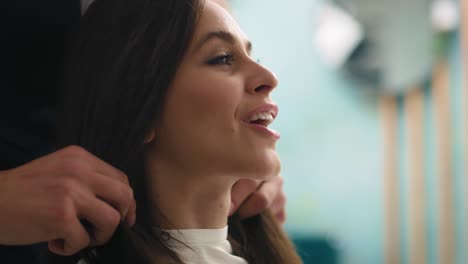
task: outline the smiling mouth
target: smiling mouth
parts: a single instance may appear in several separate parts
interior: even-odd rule
[[[275,120],[275,116],[274,113],[268,112],[262,112],[255,114],[249,119],[248,123],[262,126],[267,127]]]
[[[276,131],[267,127],[275,120],[276,116],[276,111],[262,111],[252,115],[249,119],[244,122],[249,125],[249,127],[253,129],[259,133],[270,138],[275,138],[273,139],[278,140],[280,138],[280,134]]]

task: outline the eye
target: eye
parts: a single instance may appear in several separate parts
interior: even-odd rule
[[[212,59],[207,62],[210,65],[232,65],[234,58],[233,54],[229,53],[225,53],[225,54],[218,56]]]

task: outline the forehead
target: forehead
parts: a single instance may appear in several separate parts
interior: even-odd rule
[[[235,37],[241,42],[243,43],[247,41],[247,37],[243,31],[239,27],[237,23],[229,12],[224,8],[217,3],[212,0],[206,0],[200,16],[196,26],[193,38],[194,38],[194,43],[208,33],[215,31],[225,31],[231,33]]]

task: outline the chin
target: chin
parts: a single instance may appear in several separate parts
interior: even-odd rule
[[[249,178],[259,180],[267,180],[274,177],[279,175],[281,169],[281,165],[280,160],[278,154],[275,150],[269,150],[262,153],[257,153],[256,157],[252,157],[246,165],[245,167],[246,173],[244,174],[246,178]]]

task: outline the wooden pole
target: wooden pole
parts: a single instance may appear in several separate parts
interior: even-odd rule
[[[380,109],[382,124],[383,146],[384,158],[383,187],[384,191],[385,229],[385,264],[399,264],[400,260],[399,211],[399,199],[398,162],[398,147],[397,126],[398,122],[397,117],[397,102],[395,97],[391,96],[382,96],[380,102]]]
[[[409,91],[405,98],[406,123],[408,131],[409,176],[409,263],[414,264],[427,264],[426,243],[425,201],[426,199],[425,190],[424,167],[424,101],[423,92],[420,87],[415,87]]]
[[[453,194],[454,190],[453,173],[451,163],[453,159],[451,146],[452,142],[452,128],[450,108],[450,94],[449,67],[447,62],[441,62],[435,66],[433,74],[433,81],[432,85],[435,110],[435,119],[437,144],[438,164],[439,168],[438,172],[439,200],[439,243],[438,247],[440,260],[439,261],[440,264],[454,264],[455,259],[454,208],[454,203]]]
[[[464,149],[464,163],[465,187],[464,189],[465,213],[468,214],[468,16],[468,0],[460,0],[461,6],[461,42],[462,65],[463,86],[462,95],[461,95],[464,99],[463,103],[464,109],[463,113],[462,118],[464,125],[463,135]],[[468,220],[465,219],[465,245],[468,245]],[[468,251],[468,247],[464,250]]]

